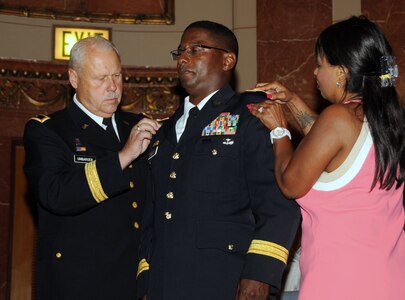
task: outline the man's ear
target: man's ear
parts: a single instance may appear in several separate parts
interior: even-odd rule
[[[228,53],[224,53],[223,65],[223,69],[224,71],[228,71],[234,68],[236,64],[236,56],[234,53],[230,52]]]
[[[74,89],[76,89],[78,85],[78,76],[77,72],[73,69],[69,68],[68,72],[69,78],[70,83]]]

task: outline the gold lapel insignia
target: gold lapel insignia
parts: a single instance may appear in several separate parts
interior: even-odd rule
[[[46,115],[42,114],[39,114],[34,117],[30,118],[30,120],[34,120],[40,122],[40,123],[44,123],[46,121],[50,119],[50,117]]]

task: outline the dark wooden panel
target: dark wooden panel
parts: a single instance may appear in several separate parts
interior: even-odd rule
[[[24,149],[22,145],[17,145],[14,149],[15,156],[14,173],[13,201],[12,206],[12,225],[11,232],[12,236],[11,251],[10,279],[10,299],[17,300],[26,300],[33,299],[33,292],[34,266],[36,231],[36,223],[32,211],[34,208],[27,194],[27,182],[23,173],[24,153]]]

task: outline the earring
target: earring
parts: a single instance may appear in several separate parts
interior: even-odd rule
[[[341,84],[339,80],[338,82],[337,80],[336,85],[338,88],[341,88]]]

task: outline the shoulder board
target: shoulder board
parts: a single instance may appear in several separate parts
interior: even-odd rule
[[[170,117],[165,117],[163,118],[159,118],[155,120],[158,122],[162,122],[166,121],[170,119]]]
[[[33,120],[37,121],[41,123],[43,123],[48,120],[50,119],[50,117],[46,115],[40,114],[38,115],[36,115],[36,116],[29,119],[29,120]]]
[[[243,103],[248,104],[255,103],[259,103],[267,100],[267,95],[265,91],[259,90],[247,90],[241,93],[241,99]]]

